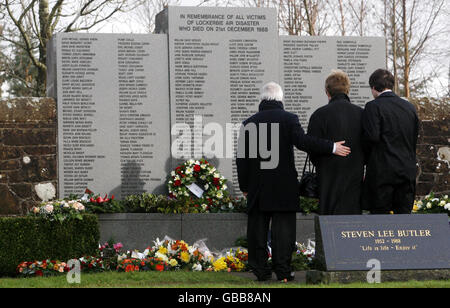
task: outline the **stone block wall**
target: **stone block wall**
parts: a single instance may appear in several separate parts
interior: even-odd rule
[[[417,149],[418,159],[417,195],[423,196],[431,192],[441,195],[450,194],[450,99],[446,99],[439,101],[427,99],[421,99],[414,102],[418,111],[419,117],[421,120],[421,125]]]
[[[57,130],[56,107],[55,101],[50,98],[17,98],[17,99],[0,100],[0,215],[21,215],[26,213],[29,208],[40,202],[36,189],[37,184],[50,184],[57,189],[57,161],[56,150]],[[450,194],[450,101],[439,102],[425,101],[415,102],[421,119],[421,127],[417,150],[418,160],[417,195],[424,196],[432,191],[439,194]]]
[[[0,100],[0,215],[21,215],[26,213],[29,208],[40,201],[35,188],[36,184],[51,183],[56,189],[57,177],[56,137],[57,132],[56,111],[56,105],[54,100],[50,98],[17,98],[17,99]]]

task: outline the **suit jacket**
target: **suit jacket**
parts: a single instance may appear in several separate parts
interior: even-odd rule
[[[310,119],[308,130],[308,134],[317,137],[338,141],[346,141],[345,145],[350,147],[352,152],[348,157],[341,157],[333,155],[319,155],[315,154],[311,155],[311,159],[317,170],[319,185],[319,193],[320,215],[354,215],[361,214],[361,196],[364,173],[364,154],[362,140],[362,119],[363,109],[360,107],[351,103],[349,97],[344,94],[338,94],[330,100],[328,104],[320,108],[314,112]]]
[[[304,132],[296,115],[285,111],[281,102],[275,101],[262,101],[259,107],[259,112],[243,122],[244,128],[248,125],[255,125],[257,129],[257,141],[250,133],[240,134],[240,138],[245,138],[245,143],[240,139],[238,152],[245,146],[245,157],[238,156],[236,160],[239,184],[241,191],[248,193],[247,201],[249,211],[257,204],[261,211],[272,212],[299,212],[298,174],[295,167],[294,154],[294,146],[301,150],[310,152],[314,151],[320,154],[332,154],[334,142],[307,136]],[[271,160],[262,158],[260,152],[254,157],[250,156],[249,144],[253,143],[258,145],[263,136],[262,127],[265,131],[265,125],[267,126],[268,148],[273,146],[272,151],[278,151],[279,156],[278,165],[272,169],[261,168],[261,163]],[[270,137],[274,128],[273,124],[278,124],[278,132],[275,137],[278,137],[278,146]]]
[[[366,105],[363,115],[363,122],[364,138],[369,142],[370,148],[366,172],[365,187],[365,208],[370,208],[370,189],[384,185],[396,185],[415,181],[417,169],[416,164],[416,149],[419,127],[419,121],[415,107],[407,101],[402,99],[392,92],[385,92],[377,98]]]

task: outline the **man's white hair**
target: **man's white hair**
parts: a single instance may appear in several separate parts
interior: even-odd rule
[[[280,85],[274,82],[269,82],[262,87],[261,92],[261,97],[260,95],[261,100],[274,100],[282,102],[283,98],[283,91]]]

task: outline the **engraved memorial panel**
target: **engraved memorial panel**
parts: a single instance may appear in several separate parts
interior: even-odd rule
[[[169,135],[169,119],[167,39],[164,35],[72,34],[58,34],[52,43],[57,57],[52,56],[57,73],[56,81],[50,77],[57,90],[58,122],[59,192],[61,198],[73,194],[82,194],[87,187],[95,192],[114,194],[119,197],[146,191],[155,192],[162,191],[166,177],[166,160],[170,158]]]
[[[328,99],[325,93],[325,80],[333,69],[339,69],[344,71],[349,75],[351,82],[350,98],[353,103],[363,107],[368,102],[373,99],[368,82],[370,76],[375,70],[386,66],[385,53],[385,43],[384,38],[376,37],[312,37],[280,36],[280,78],[285,94],[285,109],[298,115],[303,129],[307,131],[309,120],[314,111],[328,103]],[[296,168],[301,172],[307,154],[296,150]]]
[[[219,170],[231,182],[229,188],[239,194],[236,169],[232,156],[237,144],[237,130],[233,130],[230,125],[226,129],[226,123],[240,124],[244,120],[257,111],[259,103],[259,92],[262,85],[270,81],[278,81],[278,35],[276,9],[236,8],[212,8],[170,7],[157,16],[157,31],[168,33],[169,45],[171,108],[171,123],[185,123],[192,127],[194,140],[201,140],[202,126],[211,128],[210,135],[203,134],[203,142],[207,142],[211,135],[218,133],[214,126],[208,126],[208,123],[218,123],[223,129],[223,147],[216,144],[213,148]],[[191,153],[193,158],[199,158],[207,153],[202,153],[202,143],[192,141]],[[233,138],[229,131],[233,131]]]

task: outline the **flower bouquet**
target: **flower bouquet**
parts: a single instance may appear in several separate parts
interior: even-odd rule
[[[57,201],[46,202],[41,204],[40,206],[34,207],[29,211],[28,215],[38,217],[43,217],[52,221],[57,221],[62,222],[66,219],[77,219],[81,220],[83,219],[81,214],[85,212],[85,206],[81,202],[81,200],[55,200]]]
[[[171,239],[167,237],[162,241],[156,240],[153,247],[149,248],[145,251],[146,257],[155,258],[163,262],[167,263],[170,270],[190,270],[195,271],[212,270],[212,253],[211,255],[208,249],[204,250],[198,245],[189,246],[188,244],[183,241]]]
[[[438,213],[444,213],[450,215],[450,200],[448,195],[443,196],[440,198],[435,197],[434,192],[429,195],[425,196],[425,198],[421,200],[417,200],[414,202],[413,213],[423,214]]]
[[[175,168],[171,173],[168,180],[169,197],[178,200],[190,200],[194,208],[199,212],[218,212],[224,204],[228,206],[233,205],[226,186],[227,181],[218,171],[215,167],[210,164],[207,160],[203,159],[195,161],[192,159]]]
[[[50,276],[66,272],[69,270],[66,263],[55,260],[46,259],[48,260],[29,262],[23,262],[17,266],[17,271],[20,276],[27,276],[25,277],[36,276],[40,277],[45,276]]]

